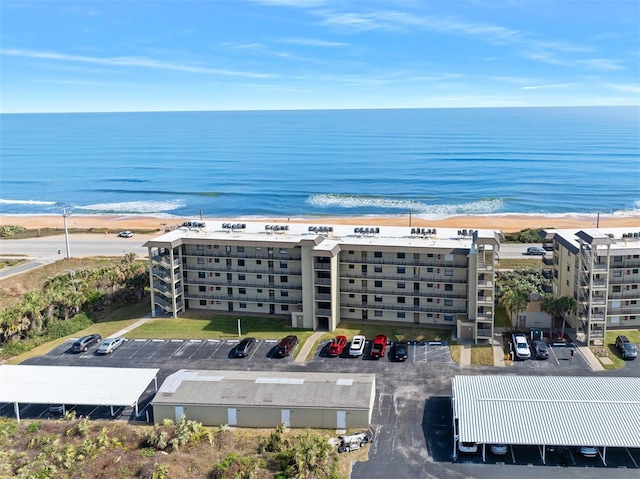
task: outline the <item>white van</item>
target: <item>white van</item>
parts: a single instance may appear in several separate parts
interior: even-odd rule
[[[525,360],[530,358],[531,353],[525,334],[512,334],[512,350],[514,354],[514,359],[521,359]]]

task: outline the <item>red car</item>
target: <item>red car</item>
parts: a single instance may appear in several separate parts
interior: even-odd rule
[[[379,358],[384,357],[386,349],[387,341],[387,337],[384,335],[377,335],[374,339],[372,345],[370,356],[373,358]]]
[[[331,342],[329,346],[327,354],[330,356],[339,356],[342,354],[343,350],[347,343],[347,339],[346,336],[336,336]]]

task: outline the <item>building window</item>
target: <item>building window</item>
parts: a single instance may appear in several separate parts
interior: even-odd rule
[[[263,308],[263,303],[257,303],[257,307],[261,308],[262,306]]]
[[[256,265],[261,265],[262,263],[262,261],[260,260],[256,260]]]
[[[381,288],[382,286],[382,281],[377,280],[374,282],[374,286],[378,288]]]
[[[239,308],[244,309],[248,308],[247,307],[247,304],[243,302],[240,302],[239,304]]]
[[[354,284],[355,280],[353,279],[349,279],[349,284]]]
[[[216,291],[220,291],[221,289],[220,285],[219,287],[218,285],[215,289]]]
[[[406,271],[404,266],[398,266],[397,269],[397,273],[400,274],[405,274],[405,270]]]
[[[428,273],[433,273],[433,267],[428,267],[427,270]]]
[[[613,277],[619,278],[622,277],[622,271],[620,270],[614,270],[613,273]]]
[[[287,291],[281,291],[281,297],[288,297],[289,295],[288,293],[290,292]]]
[[[201,292],[205,292],[206,290],[206,286],[199,286],[199,291]]]
[[[427,287],[429,288],[433,288],[433,283],[427,283]]]
[[[203,264],[205,263],[205,259],[200,257],[198,258],[197,259],[197,264]]]
[[[430,253],[428,253],[427,256],[427,258],[433,258],[434,254]]]
[[[433,303],[433,298],[427,298],[427,303]]]
[[[229,253],[231,252],[231,247],[232,246],[228,245],[226,246],[225,247],[225,251]]]
[[[382,302],[383,300],[383,296],[381,295],[375,295],[374,298],[375,298],[375,302]]]
[[[238,280],[241,280],[242,281],[246,279],[246,275],[244,274],[239,274],[238,276]]]
[[[220,277],[221,273],[220,272],[216,272],[215,275],[215,277]]]
[[[281,311],[288,311],[289,309],[289,305],[284,304],[282,305],[281,306]]]
[[[285,248],[280,248],[279,251],[280,254],[287,254],[288,252],[289,251]]]
[[[215,258],[214,261],[215,263],[219,263],[220,261],[220,259],[219,258]]]
[[[383,270],[382,266],[374,266],[374,272],[377,273],[382,273],[383,271]]]
[[[638,269],[633,269],[632,272],[634,274],[638,274],[639,269],[638,271]]]
[[[240,267],[244,267],[245,265],[245,260],[243,259],[238,259],[238,266]]]
[[[613,286],[613,290],[611,290],[615,293],[621,292],[621,286],[617,285],[615,286]]]
[[[614,262],[621,262],[622,260],[622,256],[614,256],[613,259]]]
[[[453,269],[451,268],[445,268],[445,276],[453,276]]]
[[[355,309],[349,309],[350,314],[351,313],[354,313],[355,311]]]
[[[246,294],[246,288],[239,288],[239,294],[244,294],[242,295]]]
[[[444,305],[447,306],[453,306],[453,300],[451,299],[445,299],[444,301]]]
[[[227,281],[232,281],[232,273],[227,273],[226,276]]]
[[[401,311],[399,312],[397,312],[397,318],[402,319],[406,318],[405,317],[405,312]]]
[[[220,245],[216,245],[218,244],[214,245],[213,246],[214,249],[219,249],[220,247]]]
[[[201,271],[202,272],[198,272],[198,278],[204,278],[206,277],[206,273]]]
[[[237,252],[242,252],[242,254],[245,250],[244,246],[237,246]]]
[[[383,315],[383,311],[377,310],[375,311],[374,312],[374,316],[377,317],[382,317]]]
[[[256,252],[257,251],[261,251],[261,247],[255,247]]]
[[[397,288],[400,289],[405,289],[405,282],[398,282],[397,284]]]
[[[445,284],[444,286],[444,290],[447,291],[453,291],[453,285],[451,284]]]
[[[374,257],[377,258],[382,258],[382,252],[378,251],[375,251],[374,253]]]
[[[445,254],[445,261],[450,262],[452,262],[454,258],[452,254]]]
[[[288,266],[287,262],[280,262],[280,268],[282,269],[286,269]]]
[[[200,300],[199,303],[202,306],[206,306],[207,303],[206,300]]]
[[[444,316],[444,320],[447,321],[453,321],[453,315],[451,314],[445,314]]]
[[[282,276],[281,275],[280,280],[282,283],[287,283],[288,281],[288,276]]]
[[[397,303],[402,304],[406,303],[405,302],[405,297],[400,296],[398,297],[397,298]]]
[[[204,245],[202,244],[198,244],[196,247],[197,251],[203,251],[204,249]]]
[[[353,250],[349,250],[348,253],[349,255],[353,255],[354,253],[354,251]]]
[[[256,275],[257,280],[258,279],[262,279],[262,275],[261,274],[257,274],[259,275]]]
[[[405,253],[403,252],[398,252],[397,254],[397,258],[400,259],[404,259],[405,257]]]
[[[353,264],[349,264],[348,267],[348,269],[355,269],[355,265]]]

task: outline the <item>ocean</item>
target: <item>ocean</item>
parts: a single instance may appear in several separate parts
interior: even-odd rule
[[[513,108],[188,112],[37,114],[0,114],[0,214],[59,214],[64,206],[75,214],[152,215],[162,217],[240,217],[389,216],[413,214],[417,217],[432,218],[471,214],[491,215],[512,214],[568,215],[599,212],[606,215],[640,214],[640,109],[636,107],[565,107],[561,108]]]

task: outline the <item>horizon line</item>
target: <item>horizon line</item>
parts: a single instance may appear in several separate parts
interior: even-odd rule
[[[256,109],[249,108],[245,109],[202,109],[166,110],[123,110],[69,111],[26,111],[4,112],[0,111],[0,115],[54,114],[77,114],[122,113],[181,113],[228,112],[291,112],[334,111],[357,111],[380,110],[417,110],[480,109],[521,109],[528,108],[532,109],[547,108],[632,108],[630,107],[640,108],[640,103],[638,104],[631,104],[613,105],[609,104],[595,105],[528,105],[516,106],[512,105],[504,106],[460,106],[418,107],[371,107],[349,108],[288,108],[276,109],[272,108]]]

